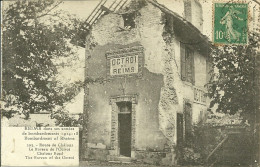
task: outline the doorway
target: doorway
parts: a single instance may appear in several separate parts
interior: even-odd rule
[[[184,116],[183,114],[184,118],[184,137],[185,145],[189,146],[190,143],[191,145],[192,140],[191,142],[192,138],[192,107],[191,103],[187,102],[185,102],[184,107]]]
[[[177,144],[180,149],[183,145],[183,134],[184,136],[183,131],[183,114],[181,113],[177,113]]]
[[[183,142],[184,138],[183,140],[184,135],[183,128],[183,114],[181,113],[177,113],[177,149],[178,153],[177,155],[178,159],[178,163],[180,163],[180,165],[183,159]]]
[[[132,103],[130,102],[118,102],[117,104],[119,109],[118,118],[118,126],[119,148],[119,152],[121,156],[131,157],[131,117]]]

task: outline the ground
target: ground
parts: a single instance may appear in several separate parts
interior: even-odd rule
[[[86,167],[84,166],[92,167],[96,167],[103,166],[101,167],[110,166],[114,166],[112,167],[116,166],[121,167],[121,166],[126,167],[159,167],[155,165],[144,164],[136,163],[123,163],[117,162],[119,163],[115,162],[105,162],[89,161],[80,161],[80,167]]]
[[[78,166],[83,167],[159,167],[159,166],[147,164],[137,163],[121,163],[117,162],[119,163],[113,162],[105,162],[89,161],[80,161],[80,165]],[[204,167],[202,166],[181,166],[177,165],[179,166],[174,166],[177,167]],[[232,167],[230,166],[223,166],[219,165],[221,166],[216,165],[216,167]],[[246,166],[240,166],[240,165],[237,167],[250,167],[250,165]]]
[[[117,162],[119,163],[113,162],[105,162],[89,161],[80,161],[80,167],[87,167],[85,166],[90,167],[159,167],[159,166],[147,164],[137,163],[123,163]],[[201,166],[191,166],[194,167],[203,167]],[[175,166],[178,167],[185,167],[183,166]],[[187,167],[189,166],[184,166]]]

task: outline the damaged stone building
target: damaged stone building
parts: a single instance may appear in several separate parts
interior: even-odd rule
[[[192,125],[203,121],[209,102],[205,95],[206,91],[205,86],[209,77],[210,64],[208,59],[210,44],[207,38],[201,34],[203,24],[201,4],[195,0],[176,0],[171,3],[177,12],[169,9],[154,0],[135,0],[122,7],[114,10],[101,4],[100,9],[103,13],[92,26],[87,36],[86,45],[86,63],[85,78],[86,82],[84,104],[85,123],[83,136],[84,158],[91,160],[114,161],[126,160],[143,162],[153,164],[167,165],[176,164],[180,153],[179,148],[185,145],[191,133]]]

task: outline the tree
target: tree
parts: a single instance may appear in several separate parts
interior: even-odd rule
[[[212,98],[211,107],[217,104],[217,111],[220,112],[234,114],[240,112],[244,120],[248,120],[251,125],[255,118],[254,118],[256,114],[255,111],[257,103],[256,102],[256,98],[258,91],[259,91],[255,81],[256,74],[256,70],[255,59],[259,45],[258,41],[259,37],[254,34],[249,34],[249,45],[228,45],[220,46],[214,49],[211,55],[211,59],[213,63],[213,68],[211,72],[211,79],[208,84],[209,92],[209,97]]]
[[[57,67],[58,65],[54,60],[61,57],[66,57],[76,54],[74,47],[70,42],[76,31],[74,27],[76,19],[74,19],[63,11],[56,9],[63,1],[47,0],[30,1],[22,0],[20,1],[16,1],[10,4],[3,13],[3,42],[2,40],[3,46],[3,68],[2,72],[3,78],[3,89],[5,97],[16,97],[11,103],[7,103],[7,106],[12,106],[17,105],[16,109],[20,108],[24,113],[30,113],[42,111],[52,111],[55,107],[64,105],[62,104],[67,101],[71,100],[77,92],[75,86],[75,84],[81,85],[81,83],[76,83],[69,87],[64,88],[55,78],[57,74]]]

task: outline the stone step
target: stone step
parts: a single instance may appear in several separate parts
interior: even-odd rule
[[[116,158],[117,160],[123,163],[130,163],[131,161],[131,157],[120,156]]]
[[[119,161],[107,161],[110,163],[122,163]]]

